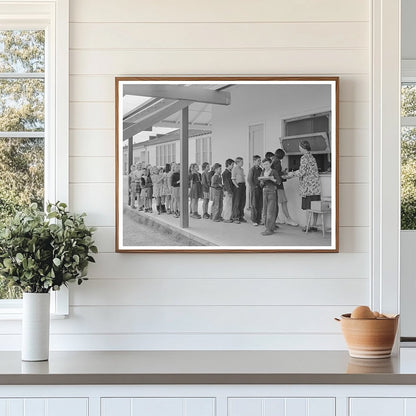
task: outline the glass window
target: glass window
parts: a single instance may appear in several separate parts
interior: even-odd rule
[[[401,117],[416,117],[416,83],[402,83],[401,94]]]
[[[202,164],[201,163],[202,153],[202,144],[201,139],[196,139],[196,151],[195,160],[198,165]]]
[[[195,160],[198,165],[202,165],[202,163],[207,162],[211,164],[212,162],[212,156],[211,137],[202,137],[196,139],[196,149]]]
[[[12,215],[14,211],[33,202],[42,207],[44,202],[45,136],[45,30],[0,30],[0,187],[0,221]],[[21,293],[19,289],[6,287],[0,278],[0,299],[21,298]]]
[[[0,32],[0,177],[0,223],[3,215],[24,203],[35,201],[41,206],[44,200],[68,202],[69,187],[68,128],[69,98],[68,51],[69,17],[68,2],[57,0],[44,1],[30,0],[0,0],[1,27]],[[0,279],[0,315],[20,314],[22,302],[18,298],[19,294],[4,286],[4,282]],[[68,292],[65,287],[56,292],[52,291],[51,298],[52,311],[59,315],[67,315],[69,311]]]
[[[318,114],[314,114],[283,120],[284,126],[284,136],[280,140],[281,146],[288,156],[288,167],[289,171],[298,170],[300,165],[301,154],[299,150],[299,143],[303,140],[309,141],[314,156],[318,165],[319,172],[329,172],[331,169],[331,152],[330,145],[331,141],[330,120],[331,113],[329,112]]]
[[[156,165],[159,165],[160,161],[160,146],[156,146]]]
[[[401,91],[401,113],[402,117],[401,140],[401,230],[416,230],[416,119],[414,118],[416,115],[416,83],[403,83]]]

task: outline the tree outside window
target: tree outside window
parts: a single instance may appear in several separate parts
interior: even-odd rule
[[[401,230],[416,230],[416,83],[403,83],[401,93],[402,98],[401,107],[402,124],[401,135]]]
[[[43,207],[44,199],[44,151],[45,129],[45,31],[23,30],[2,30],[0,34],[0,227],[6,218],[12,216],[15,211],[33,202]],[[0,299],[11,298],[21,298],[19,289],[7,287],[0,277]]]

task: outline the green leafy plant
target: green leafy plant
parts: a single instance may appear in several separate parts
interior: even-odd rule
[[[84,222],[85,215],[70,214],[65,203],[58,203],[54,204],[48,203],[45,213],[39,210],[37,204],[32,204],[18,212],[0,227],[0,275],[5,281],[9,287],[20,287],[24,292],[37,293],[48,293],[51,289],[56,290],[72,281],[76,281],[80,285],[86,278],[89,262],[96,262],[90,254],[97,253],[97,248],[94,244],[93,237],[94,228],[87,227]]]

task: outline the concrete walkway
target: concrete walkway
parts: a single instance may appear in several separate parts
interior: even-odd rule
[[[164,214],[158,215],[157,212],[147,213],[125,206],[124,213],[124,217],[128,217],[136,221],[141,227],[146,226],[157,230],[157,238],[154,240],[159,240],[165,226],[167,240],[165,245],[172,245],[172,239],[177,240],[179,245],[209,245],[230,247],[235,246],[243,246],[266,247],[277,246],[282,247],[286,246],[290,247],[299,246],[297,247],[311,246],[315,247],[330,246],[331,242],[331,233],[327,232],[324,238],[321,231],[315,232],[303,233],[301,227],[295,227],[284,224],[279,226],[279,229],[272,236],[262,236],[261,233],[265,230],[264,226],[254,227],[249,220],[251,212],[247,211],[245,217],[249,222],[240,224],[230,223],[216,222],[206,219],[198,219],[190,218],[189,228],[184,230],[180,228],[179,218],[176,218],[172,215]],[[159,245],[158,241],[148,243],[148,245]],[[127,240],[132,241],[131,231],[128,232],[130,236]],[[147,245],[144,241],[137,245]],[[175,238],[175,230],[178,235]]]
[[[129,215],[124,215],[123,220],[123,242],[125,246],[147,246],[151,245],[158,246],[178,246],[178,241],[170,235],[155,230],[139,222],[133,217]]]

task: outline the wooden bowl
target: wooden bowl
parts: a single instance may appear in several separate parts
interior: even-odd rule
[[[378,358],[387,358],[391,356],[391,352],[397,331],[399,315],[391,316],[386,318],[372,319],[352,319],[350,314],[343,314],[340,319],[342,331],[348,347],[350,356],[356,358],[367,358],[371,359]]]

